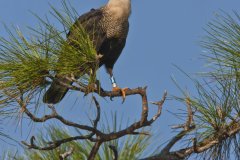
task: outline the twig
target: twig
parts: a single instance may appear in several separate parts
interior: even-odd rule
[[[73,154],[74,150],[73,146],[72,148],[71,146],[70,150],[62,154],[60,154],[59,159],[62,160],[63,160]]]
[[[24,141],[22,141],[22,145],[23,144],[29,148],[29,149],[46,150],[51,150],[55,149],[61,145],[65,143],[77,140],[83,140],[87,139],[94,142],[95,141],[97,141],[93,138],[91,138],[95,135],[92,132],[91,134],[83,136],[79,136],[71,137],[63,139],[50,142],[47,142],[48,146],[40,147],[42,146],[37,146],[34,141],[35,141],[35,137],[33,135],[30,141],[30,144],[29,144]]]
[[[180,140],[188,133],[194,129],[196,127],[192,126],[194,127],[190,127],[188,130],[184,130],[179,133],[168,142],[168,144],[163,148],[165,149],[162,149],[161,153],[164,154],[168,154],[172,147]]]
[[[39,118],[37,117],[33,114],[32,114],[26,107],[24,111],[29,118],[35,122],[45,122],[51,119],[56,119],[60,121],[64,124],[68,126],[71,126],[76,128],[85,130],[96,133],[97,134],[101,134],[103,133],[93,127],[88,126],[84,125],[81,125],[65,119],[56,112],[55,107],[51,107],[52,113],[48,115],[44,115],[43,117]]]
[[[151,134],[148,132],[134,132],[130,135],[142,135],[149,136]]]
[[[162,111],[162,107],[166,99],[167,95],[167,91],[165,91],[163,95],[162,100],[158,102],[152,102],[152,104],[154,104],[158,106],[158,111],[157,114],[149,121],[152,123],[160,116]]]
[[[188,96],[186,99],[186,103],[188,115],[186,121],[186,123],[181,125],[174,126],[173,128],[182,128],[184,129],[180,132],[168,142],[168,143],[162,150],[160,154],[161,155],[164,157],[165,156],[170,154],[170,151],[173,146],[186,135],[194,129],[195,129],[195,125],[192,125],[193,121],[193,112],[191,106],[190,98]],[[177,152],[178,154],[180,153],[178,152]]]
[[[94,160],[95,157],[99,149],[99,148],[103,142],[101,141],[97,141],[94,145],[89,155],[88,160]]]
[[[186,103],[188,114],[187,121],[186,119],[186,124],[184,130],[187,130],[185,131],[189,130],[189,129],[191,126],[193,122],[193,112],[191,106],[191,101],[189,97],[186,98]]]
[[[112,145],[109,145],[109,148],[113,151],[114,155],[114,156],[113,160],[118,160],[118,152],[116,147]]]
[[[93,125],[95,129],[97,129],[98,121],[99,123],[101,113],[100,106],[98,102],[94,96],[93,95],[93,99],[95,103],[95,105],[97,109],[97,116],[95,120],[94,121],[94,125]]]

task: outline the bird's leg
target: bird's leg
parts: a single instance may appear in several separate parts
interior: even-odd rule
[[[111,76],[110,78],[112,85],[114,91],[114,88],[118,87],[117,86],[114,76]]]
[[[107,68],[107,71],[110,76],[110,78],[112,85],[113,89],[112,87],[112,91],[121,91],[123,100],[122,104],[125,100],[126,98],[126,91],[130,88],[122,88],[118,87],[115,79],[113,75],[112,68]]]

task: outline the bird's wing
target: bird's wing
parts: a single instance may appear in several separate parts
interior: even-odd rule
[[[101,21],[103,17],[103,12],[101,8],[99,9],[92,9],[88,12],[80,16],[73,26],[70,30],[67,36],[68,40],[70,37],[70,39],[74,37],[74,30],[81,26],[87,32],[89,36],[90,40],[92,40],[94,47],[98,53],[101,46],[106,38],[106,33],[102,30]]]

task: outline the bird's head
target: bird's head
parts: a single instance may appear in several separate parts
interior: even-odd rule
[[[119,15],[120,16],[126,16],[128,17],[131,13],[131,0],[109,0],[107,5],[110,10],[115,13]]]

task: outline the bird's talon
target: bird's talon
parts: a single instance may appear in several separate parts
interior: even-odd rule
[[[121,91],[123,101],[122,99],[122,103],[124,103],[126,98],[126,91],[130,88],[125,88],[113,87],[113,91]]]

